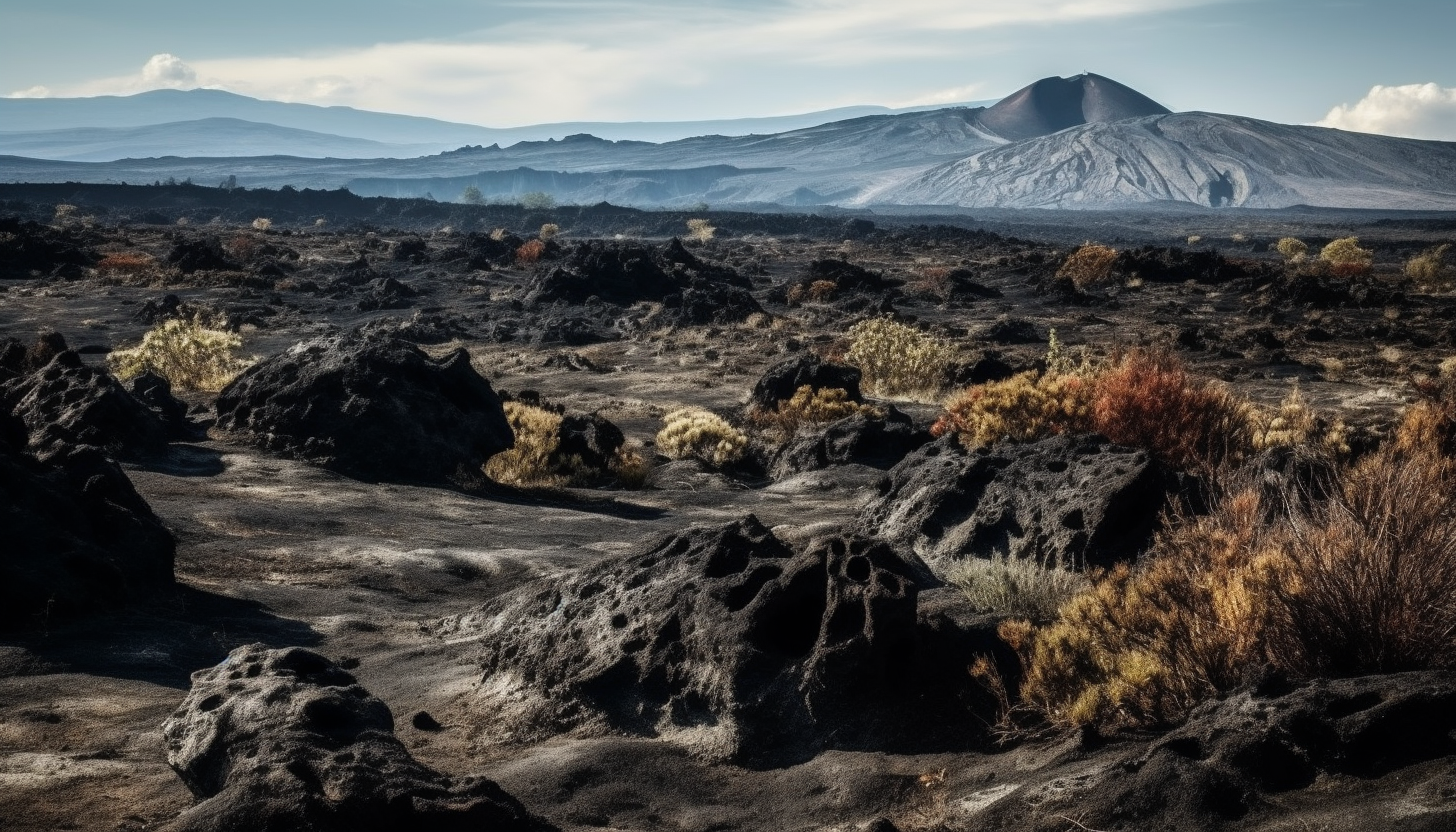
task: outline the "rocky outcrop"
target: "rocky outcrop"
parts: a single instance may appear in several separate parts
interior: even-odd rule
[[[978,694],[961,667],[952,679],[929,685],[924,679],[943,676],[945,656],[930,647],[960,630],[944,621],[924,631],[916,618],[918,593],[937,584],[922,562],[905,558],[883,543],[860,538],[824,537],[796,552],[751,517],[720,526],[697,528],[656,541],[634,554],[607,559],[572,574],[522,587],[442,626],[442,635],[477,639],[483,650],[480,707],[500,722],[502,734],[522,740],[568,731],[615,732],[658,737],[709,758],[763,766],[807,759],[824,749],[928,750],[969,747],[982,735],[977,721],[963,718]]]
[[[73,233],[48,227],[29,221],[22,221],[15,217],[0,217],[0,279],[25,279],[38,275],[60,274],[94,264],[97,258],[80,244]]]
[[[594,297],[609,303],[625,306],[641,301],[662,301],[672,295],[679,295],[697,280],[745,289],[750,284],[733,270],[701,261],[674,239],[665,246],[656,247],[635,243],[593,241],[580,243],[569,255],[563,265],[537,275],[528,287],[527,302],[581,304]]]
[[[30,446],[43,455],[84,445],[102,448],[117,458],[133,458],[163,450],[170,439],[188,435],[185,407],[177,420],[178,402],[153,382],[142,382],[142,389],[157,407],[166,409],[170,416],[165,416],[142,402],[104,370],[85,365],[78,354],[65,348],[62,340],[59,352],[40,368],[0,384],[0,406],[23,421],[30,435]],[[36,351],[47,352],[43,344],[31,350],[30,360],[19,362],[21,368],[36,364]]]
[[[858,464],[887,469],[900,462],[905,456],[931,440],[930,432],[914,428],[911,418],[890,406],[882,416],[859,413],[829,424],[819,431],[802,430],[782,446],[774,456],[770,467],[772,478],[779,479],[809,471],[820,470],[838,465]]]
[[[241,269],[241,265],[227,255],[218,236],[207,236],[199,239],[177,239],[167,256],[166,261],[187,275],[199,271],[229,271]]]
[[[16,443],[23,441],[24,432],[15,421],[0,433],[0,547],[0,629],[43,626],[50,621],[112,609],[173,585],[174,540],[121,470],[96,447],[59,446],[39,460],[22,451]]]
[[[534,832],[550,829],[492,781],[479,778],[452,779],[416,761],[394,733],[394,719],[387,705],[359,685],[349,673],[317,653],[299,648],[273,649],[257,644],[235,649],[222,664],[193,674],[191,692],[162,728],[170,764],[200,802],[164,828],[173,832],[220,832],[244,829],[274,832],[408,832],[412,830]]]
[[[800,387],[808,386],[814,389],[844,389],[848,394],[848,400],[862,403],[863,398],[860,388],[861,372],[857,367],[826,362],[814,355],[803,355],[777,363],[769,368],[755,384],[748,402],[749,410],[771,411],[777,408],[779,403],[791,399]]]
[[[1062,435],[1027,444],[1003,443],[969,453],[950,435],[907,455],[882,482],[879,496],[866,506],[856,529],[864,534],[877,535],[940,566],[951,560],[999,553],[1050,559],[1056,562],[1102,566],[1135,557],[1147,544],[1173,483],[1168,474],[1143,451],[1119,447],[1098,436]]]
[[[221,392],[216,402],[217,426],[269,450],[303,459],[365,480],[442,481],[461,470],[476,471],[491,455],[512,447],[514,439],[495,390],[473,368],[463,348],[434,360],[414,345],[385,331],[324,336],[305,342],[248,369]]]

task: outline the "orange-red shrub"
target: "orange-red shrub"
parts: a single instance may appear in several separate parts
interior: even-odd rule
[[[545,252],[546,248],[546,243],[539,239],[528,241],[519,247],[516,253],[517,261],[524,264],[531,264],[537,262]]]

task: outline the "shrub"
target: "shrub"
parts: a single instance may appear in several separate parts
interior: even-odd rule
[[[546,223],[542,225],[538,234],[538,238],[543,241],[548,241],[554,238],[560,231],[559,225],[554,223]]]
[[[1055,274],[1057,279],[1068,280],[1080,291],[1109,281],[1118,256],[1116,250],[1107,246],[1090,243],[1086,243],[1070,255]]]
[[[808,385],[798,387],[791,399],[779,401],[774,411],[755,411],[750,417],[750,422],[756,427],[778,433],[786,437],[791,436],[802,426],[826,424],[861,413],[874,417],[882,416],[883,412],[876,408],[851,401],[848,392],[841,388],[814,388]]]
[[[948,570],[945,580],[963,592],[970,604],[977,612],[1013,616],[1037,622],[1045,622],[1055,618],[1060,608],[1090,585],[1087,575],[1064,564],[1048,564],[1032,558],[1009,556],[998,552],[990,560],[974,558],[956,562]]]
[[[1225,460],[1240,454],[1252,443],[1252,412],[1249,406],[1217,382],[1192,376],[1174,355],[1134,350],[1095,378],[1090,406],[1090,428],[1119,444],[1148,449],[1153,455],[1174,466],[1215,468]]]
[[[1338,457],[1349,453],[1348,429],[1342,420],[1329,421],[1317,416],[1309,406],[1296,385],[1275,411],[1258,419],[1253,429],[1252,447],[1261,450],[1277,447],[1313,445]]]
[[[1373,252],[1360,248],[1356,237],[1335,239],[1321,250],[1320,260],[1329,264],[1333,273],[1338,276],[1347,277],[1370,273],[1374,257]]]
[[[656,437],[657,448],[666,456],[673,459],[695,458],[719,468],[741,460],[747,450],[747,437],[716,414],[697,408],[685,408],[668,413],[664,419],[664,426]]]
[[[1029,441],[1064,432],[1088,431],[1090,424],[1091,378],[1076,373],[1040,373],[1027,371],[1003,380],[972,386],[947,401],[945,411],[932,426],[932,434],[938,437],[950,433],[956,434],[962,445],[969,449],[991,445],[998,440]]]
[[[540,260],[546,249],[545,243],[541,239],[527,241],[518,248],[516,254],[516,258],[519,263],[526,264],[533,264]]]
[[[689,230],[688,238],[700,242],[707,242],[713,239],[716,229],[707,219],[696,218],[687,220],[686,224]]]
[[[143,253],[128,252],[107,254],[99,261],[96,267],[99,273],[106,275],[134,277],[148,272],[155,268],[155,259],[150,255]]]
[[[474,185],[469,185],[464,188],[460,197],[460,201],[465,204],[472,205],[480,205],[484,203],[484,196],[480,188]]]
[[[207,328],[196,322],[173,319],[164,322],[147,332],[138,347],[112,351],[107,357],[108,366],[119,379],[128,380],[149,371],[165,377],[176,389],[219,391],[251,362],[234,357],[235,350],[241,346],[241,338],[229,332]]]
[[[1423,252],[1405,263],[1404,272],[1406,276],[1418,281],[1429,282],[1438,280],[1445,271],[1445,257],[1452,245],[1444,244]]]
[[[612,462],[610,472],[620,487],[630,489],[641,489],[645,486],[651,474],[652,464],[643,452],[640,443],[630,440],[619,449]]]
[[[1291,263],[1300,263],[1307,257],[1309,246],[1298,238],[1284,237],[1277,241],[1275,249]]]
[[[271,227],[272,223],[271,219],[260,217],[254,219],[252,222],[252,228],[257,231],[264,232],[268,231]]]
[[[954,358],[954,349],[941,340],[907,325],[883,317],[862,321],[849,329],[850,346],[845,355],[846,361],[860,369],[863,376],[862,385],[872,393],[883,396],[904,396],[935,395],[944,385],[943,379],[947,368]]]

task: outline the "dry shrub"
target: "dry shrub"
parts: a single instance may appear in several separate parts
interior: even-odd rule
[[[227,251],[237,259],[245,262],[251,260],[258,250],[258,241],[253,237],[246,234],[238,234],[231,239],[227,245]]]
[[[1441,375],[1436,378],[1421,377],[1415,380],[1416,391],[1423,398],[1406,410],[1396,428],[1394,436],[1394,446],[1406,452],[1417,452],[1424,449],[1432,449],[1449,456],[1456,455],[1456,364],[1449,364],[1449,359],[1441,364]]]
[[[1421,253],[1407,262],[1404,267],[1404,274],[1411,279],[1425,283],[1430,283],[1439,280],[1446,271],[1445,256],[1451,248],[1451,244],[1444,244]]]
[[[851,401],[848,392],[841,388],[814,388],[808,385],[799,387],[790,399],[778,402],[776,409],[772,411],[757,410],[749,416],[749,423],[755,427],[787,438],[795,434],[801,427],[831,423],[858,414],[874,417],[883,417],[883,412],[876,408]]]
[[[516,258],[519,263],[526,264],[533,264],[540,260],[546,249],[545,243],[541,239],[531,240],[526,242],[517,249]]]
[[[827,280],[817,280],[808,284],[798,283],[789,288],[786,298],[787,305],[796,306],[806,301],[823,302],[831,300],[838,289],[838,285],[835,281]]]
[[[634,440],[628,440],[616,453],[611,463],[610,471],[617,485],[623,488],[635,490],[644,488],[649,480],[653,465],[643,451],[641,444]]]
[[[1035,558],[996,553],[991,559],[972,558],[956,562],[947,570],[946,581],[961,590],[974,610],[981,613],[1012,616],[1037,622],[1053,620],[1062,606],[1089,586],[1088,575],[1065,564],[1047,563]]]
[[[272,219],[260,217],[254,219],[252,222],[252,228],[261,232],[266,232],[272,227]]]
[[[907,291],[916,295],[936,298],[943,301],[949,298],[953,289],[950,277],[952,269],[941,266],[921,267],[918,277],[910,281],[906,287]]]
[[[1293,237],[1283,237],[1275,245],[1276,250],[1291,263],[1299,263],[1304,261],[1307,256],[1309,248],[1305,242]]]
[[[1055,723],[1111,727],[1168,725],[1180,721],[1200,700],[1241,685],[1246,669],[1268,665],[1295,678],[1348,676],[1456,666],[1456,462],[1428,448],[1411,451],[1391,445],[1343,472],[1329,498],[1301,506],[1297,500],[1272,509],[1252,490],[1232,491],[1209,516],[1178,521],[1157,537],[1152,550],[1137,566],[1118,566],[1064,606],[1056,622],[1017,640],[1026,673],[1021,691],[1025,701]]]
[[[137,252],[110,253],[100,260],[95,268],[103,275],[122,277],[136,277],[152,271],[156,265],[156,261],[151,255]]]
[[[707,219],[696,218],[687,220],[686,224],[689,230],[688,237],[692,240],[705,243],[713,239],[716,229]]]
[[[541,226],[538,234],[538,238],[543,241],[548,241],[557,236],[560,232],[560,228],[558,224],[554,223],[546,223]]]
[[[666,456],[673,459],[696,458],[717,468],[742,460],[747,448],[747,437],[718,415],[699,408],[686,408],[671,412],[664,417],[664,426],[656,437],[657,448]]]
[[[552,487],[568,484],[570,477],[559,473],[559,431],[563,417],[550,411],[518,402],[508,401],[503,404],[506,417],[514,435],[514,444],[511,449],[495,454],[484,465],[484,473],[497,483],[524,487]]]
[[[851,342],[844,359],[861,370],[865,389],[879,396],[936,396],[943,387],[946,369],[954,359],[954,350],[950,345],[935,337],[887,317],[864,320],[850,328],[847,334]]]
[[[1348,428],[1341,419],[1327,420],[1312,411],[1296,384],[1276,410],[1259,418],[1253,427],[1252,446],[1259,450],[1278,447],[1315,446],[1338,457],[1350,453]]]
[[[1329,264],[1333,275],[1340,277],[1352,277],[1370,273],[1374,259],[1373,252],[1360,248],[1356,237],[1338,238],[1321,249],[1320,260]]]
[[[1196,467],[1213,468],[1244,451],[1252,442],[1252,409],[1220,383],[1191,375],[1174,354],[1134,350],[1096,377],[1090,409],[1090,427],[1116,443],[1146,449],[1165,462],[1180,468]]]
[[[195,321],[172,319],[162,323],[147,332],[138,347],[114,350],[107,356],[107,363],[113,374],[125,381],[149,371],[165,377],[175,388],[184,390],[219,391],[251,363],[234,355],[241,342],[239,337],[230,332],[208,328]]]
[[[953,432],[965,447],[972,449],[990,445],[999,440],[1030,441],[1061,433],[1089,430],[1093,378],[1075,373],[1040,373],[1027,371],[1003,380],[972,386],[946,401],[946,410],[932,427],[932,434],[938,437]]]
[[[1071,254],[1056,273],[1056,279],[1069,280],[1079,291],[1110,281],[1118,254],[1116,250],[1105,245],[1086,243]]]

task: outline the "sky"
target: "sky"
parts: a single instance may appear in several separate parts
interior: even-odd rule
[[[255,0],[215,5],[191,0],[0,0],[0,95],[71,97],[206,86],[268,99],[411,114],[496,127],[567,121],[669,121],[783,115],[861,104],[908,106],[999,98],[1040,78],[1094,72],[1127,84],[1176,111],[1199,110],[1421,138],[1456,139],[1456,2],[1449,0],[701,0],[424,0],[408,4],[360,0]]]

